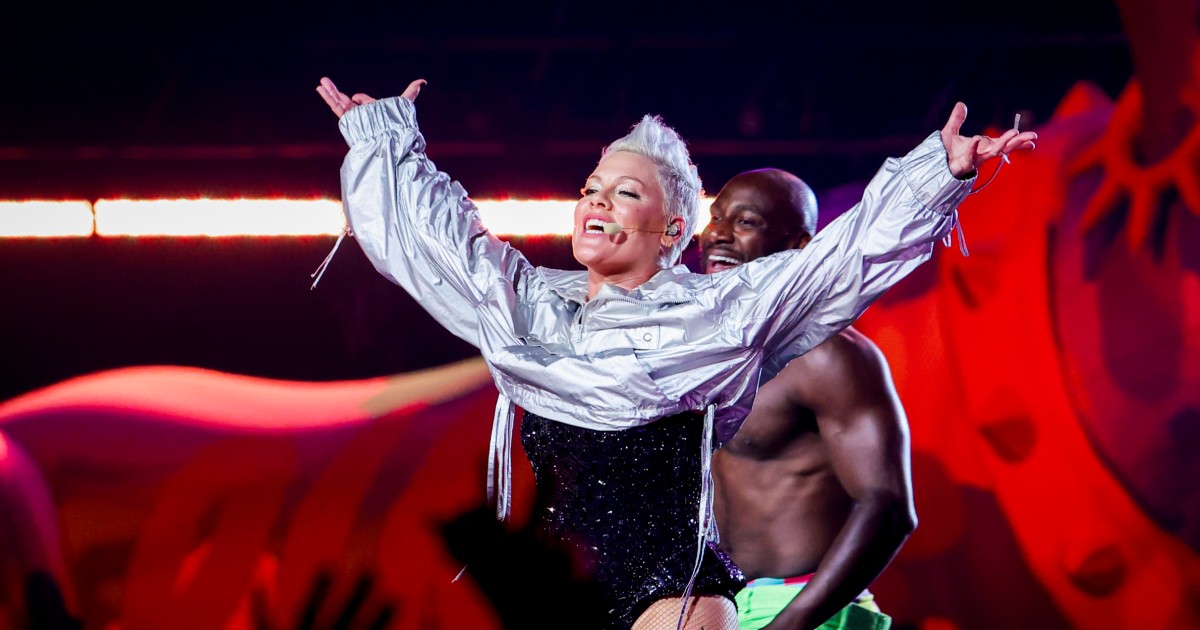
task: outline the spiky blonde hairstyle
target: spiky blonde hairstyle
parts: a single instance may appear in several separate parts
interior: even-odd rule
[[[699,222],[699,201],[703,190],[696,166],[692,163],[685,143],[676,131],[663,123],[660,116],[645,115],[631,130],[627,135],[613,142],[603,150],[602,156],[615,151],[626,151],[642,155],[656,164],[659,184],[664,194],[664,218],[667,222],[673,217],[681,217],[684,223],[682,235],[670,249],[664,249],[660,256],[660,262],[665,267],[675,264],[680,258]]]

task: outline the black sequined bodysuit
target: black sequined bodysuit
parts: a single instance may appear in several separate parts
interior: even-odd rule
[[[701,477],[700,448],[703,418],[689,413],[668,417],[641,427],[618,431],[595,431],[560,423],[526,412],[521,427],[522,442],[533,468],[537,489],[537,523],[542,534],[575,550],[592,566],[594,579],[613,608],[606,627],[627,629],[655,600],[682,595],[691,576],[696,558]],[[730,598],[745,584],[742,574],[723,552],[708,544],[692,594],[721,595]]]

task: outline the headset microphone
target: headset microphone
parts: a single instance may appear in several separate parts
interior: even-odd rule
[[[603,232],[607,235],[615,235],[620,232],[627,229],[633,231],[639,231],[655,233],[664,233],[669,236],[673,237],[679,234],[680,230],[678,224],[673,223],[667,226],[664,231],[642,230],[634,228],[623,228],[619,223],[613,222],[607,222],[603,224]]]

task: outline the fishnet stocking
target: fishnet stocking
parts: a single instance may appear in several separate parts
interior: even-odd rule
[[[720,596],[691,597],[682,628],[689,630],[737,630],[738,625],[736,607],[728,598]],[[682,604],[682,598],[672,598],[655,601],[633,624],[632,630],[675,630],[678,626]]]

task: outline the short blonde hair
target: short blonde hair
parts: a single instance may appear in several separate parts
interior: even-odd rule
[[[646,115],[631,130],[627,135],[613,142],[603,150],[602,156],[615,151],[627,151],[641,155],[656,163],[659,183],[664,195],[664,218],[679,217],[684,221],[682,235],[670,250],[664,252],[663,262],[666,267],[675,264],[680,258],[699,222],[699,201],[703,190],[696,166],[692,163],[685,143],[676,131],[663,123],[659,116]]]

